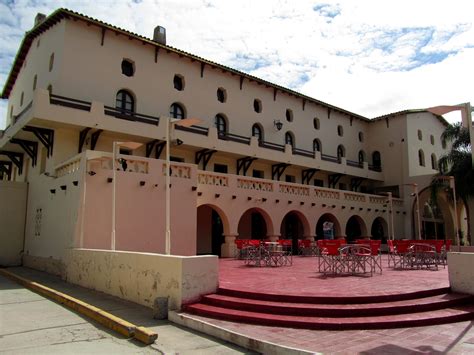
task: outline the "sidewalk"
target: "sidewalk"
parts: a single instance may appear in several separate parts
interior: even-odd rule
[[[151,316],[151,309],[104,294],[67,283],[52,275],[26,268],[19,267],[7,269],[18,275],[77,298],[134,324],[146,327],[158,333],[158,338],[154,344],[147,347],[135,340],[126,339],[122,336],[107,329],[96,323],[5,278],[0,275],[0,353],[5,352],[9,354],[42,353],[85,353],[144,354],[153,353],[176,354],[241,354],[250,352],[234,345],[176,325],[168,321],[155,320]]]

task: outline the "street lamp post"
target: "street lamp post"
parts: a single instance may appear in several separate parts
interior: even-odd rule
[[[416,199],[416,205],[417,225],[417,240],[421,240],[421,221],[420,214],[419,199],[418,184],[416,183],[408,183],[403,185],[412,186],[414,190],[412,197],[414,195]]]
[[[176,125],[187,127],[198,124],[202,121],[196,118],[178,119],[179,118],[163,117],[163,116],[159,118],[166,118],[166,130],[165,134],[166,150],[166,160],[165,183],[165,201],[166,205],[165,210],[165,254],[170,256],[171,252],[171,220],[171,211],[170,213],[171,205],[171,196],[170,185],[171,181],[170,148],[170,138],[172,135],[172,128]]]
[[[447,180],[449,181],[449,185],[453,192],[453,196],[454,220],[454,225],[455,231],[456,243],[459,251],[460,249],[460,240],[459,236],[458,219],[456,198],[455,181],[454,176],[438,176],[437,179],[442,180]]]

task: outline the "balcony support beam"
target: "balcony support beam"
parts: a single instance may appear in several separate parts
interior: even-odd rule
[[[213,154],[217,152],[216,150],[208,149],[203,149],[201,150],[196,152],[195,155],[195,164],[198,165],[202,160],[203,164],[203,170],[205,171],[208,164]]]
[[[314,176],[319,170],[320,169],[311,168],[309,169],[302,170],[302,184],[307,184],[309,185],[311,180]]]
[[[357,192],[357,191],[361,184],[365,179],[366,178],[352,178],[351,181],[351,191]]]
[[[103,131],[104,130],[98,129],[100,130],[97,130],[91,134],[91,149],[94,150],[95,150],[96,145],[100,136]]]
[[[37,160],[38,147],[38,143],[36,141],[32,141],[14,138],[13,137],[10,141],[11,143],[19,145],[31,158],[32,160],[32,167],[36,166]]]
[[[149,158],[154,148],[155,152],[155,159],[160,159],[161,154],[166,144],[166,142],[165,141],[153,140],[153,141],[146,143],[146,157]]]
[[[336,186],[341,177],[342,177],[346,174],[330,174],[332,175],[328,175],[328,180],[329,188],[336,188]]]
[[[256,159],[258,158],[246,156],[248,157],[241,158],[237,160],[237,175],[240,175],[240,171],[243,170],[243,176],[246,176],[247,172],[251,165],[253,161],[258,160]]]
[[[18,169],[20,176],[22,173],[23,168],[24,154],[22,153],[14,152],[2,150],[0,150],[0,155],[4,155],[8,157]]]
[[[283,174],[287,167],[291,165],[292,164],[282,163],[278,163],[280,164],[276,164],[272,165],[272,179],[275,180],[280,180],[282,174]]]
[[[86,137],[88,133],[91,129],[90,127],[87,127],[83,129],[79,132],[79,138],[78,153],[80,154],[84,145],[86,138]]]
[[[12,172],[12,163],[8,161],[0,161],[0,181],[1,179],[2,181],[4,173],[6,176],[7,174],[8,180],[11,180]]]
[[[45,128],[30,126],[26,126],[22,129],[25,131],[34,133],[34,134],[38,139],[47,149],[47,157],[53,156],[52,155],[54,143],[54,130]]]

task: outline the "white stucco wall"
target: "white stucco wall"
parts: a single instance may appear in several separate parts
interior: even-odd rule
[[[0,181],[0,266],[8,266],[19,265],[21,262],[21,253],[23,249],[24,235],[24,225],[26,209],[27,187],[27,183]]]
[[[65,278],[69,282],[110,294],[152,308],[156,297],[169,297],[169,309],[175,310],[180,309],[182,305],[198,300],[201,295],[215,292],[218,285],[218,256],[197,256],[189,257],[171,256],[158,254],[80,249],[71,249],[66,259],[66,267]]]
[[[451,289],[455,292],[465,293],[474,295],[474,252],[449,252],[448,255],[448,264],[449,278]]]

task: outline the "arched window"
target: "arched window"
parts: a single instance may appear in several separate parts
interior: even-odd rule
[[[319,139],[314,139],[313,142],[313,152],[321,152],[321,143]]]
[[[376,151],[375,150],[372,154],[372,164],[375,170],[380,170],[381,168],[381,156],[380,152]]]
[[[263,135],[263,130],[259,124],[254,124],[252,127],[252,136],[257,138],[259,142],[263,141],[264,140]]]
[[[215,125],[217,129],[219,135],[225,135],[227,132],[227,123],[225,117],[221,114],[217,114],[215,117]]]
[[[261,113],[262,111],[262,104],[261,100],[257,99],[255,99],[253,104],[254,110],[257,113]]]
[[[178,74],[176,74],[173,79],[173,84],[175,89],[179,91],[183,91],[185,85],[184,78],[182,75]]]
[[[315,117],[313,120],[313,125],[316,130],[319,130],[320,128],[320,122],[319,118]]]
[[[226,102],[227,94],[226,90],[225,89],[220,87],[220,88],[217,89],[217,97],[218,101],[222,103]]]
[[[135,110],[135,104],[134,99],[132,95],[129,91],[125,90],[121,90],[117,93],[116,98],[116,108],[122,111],[122,113],[133,113]]]
[[[340,162],[341,160],[341,158],[345,157],[345,149],[343,145],[339,145],[337,148],[337,157]]]
[[[362,164],[364,163],[366,159],[365,158],[365,152],[362,150],[360,150],[358,154],[358,160],[360,165],[364,165]]]
[[[288,122],[292,122],[293,120],[293,111],[290,109],[286,109],[286,114],[285,112],[286,119]]]
[[[358,135],[359,142],[363,142],[364,140],[364,134],[363,132],[359,132]]]
[[[425,159],[423,150],[420,149],[418,152],[419,160],[419,165],[421,166],[425,166]]]
[[[185,111],[182,105],[178,103],[173,103],[170,107],[170,117],[180,119],[184,119],[185,117]]]
[[[438,170],[438,167],[436,155],[433,153],[431,156],[431,165],[433,170]]]
[[[285,135],[285,144],[290,145],[293,147],[294,147],[294,138],[292,133],[290,132],[286,132]]]
[[[338,136],[341,136],[342,138],[343,134],[343,128],[340,124],[339,126],[338,124],[337,129]]]

